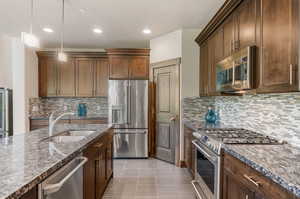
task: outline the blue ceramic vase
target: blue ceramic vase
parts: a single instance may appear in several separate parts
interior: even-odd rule
[[[85,117],[87,114],[87,109],[86,104],[82,103],[81,103],[79,104],[78,105],[78,116],[81,117]]]
[[[217,115],[215,111],[210,107],[209,107],[207,112],[205,116],[205,119],[207,123],[216,123],[217,119]]]

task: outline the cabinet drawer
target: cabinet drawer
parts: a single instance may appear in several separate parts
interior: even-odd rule
[[[277,184],[272,181],[258,172],[239,160],[230,155],[226,153],[224,155],[224,169],[228,172],[236,179],[247,186],[253,191],[263,195],[267,198],[278,199],[291,199],[295,198],[294,196],[284,189]]]

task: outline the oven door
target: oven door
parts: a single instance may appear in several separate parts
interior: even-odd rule
[[[191,181],[198,199],[220,199],[220,156],[209,150],[208,148],[198,141],[194,140],[193,143],[195,146],[195,180]]]

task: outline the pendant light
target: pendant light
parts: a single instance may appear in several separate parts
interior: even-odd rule
[[[35,48],[39,48],[40,47],[40,43],[38,38],[33,34],[33,20],[34,16],[33,12],[34,8],[33,0],[31,0],[30,14],[31,16],[30,15],[31,20],[30,25],[30,31],[29,33],[23,32],[22,31],[21,36],[23,43],[29,47]]]
[[[62,0],[62,16],[61,31],[61,44],[60,49],[58,53],[58,60],[62,62],[66,62],[67,60],[67,56],[64,52],[64,28],[65,8],[64,10],[65,4],[65,0]]]

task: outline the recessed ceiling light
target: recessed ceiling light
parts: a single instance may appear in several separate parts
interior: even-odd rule
[[[43,31],[49,33],[53,33],[54,32],[53,29],[45,27],[44,29],[43,27]]]
[[[150,29],[146,28],[143,30],[144,35],[145,34],[151,34],[152,32]]]
[[[101,34],[103,31],[102,30],[98,28],[94,28],[93,31],[94,33]]]

